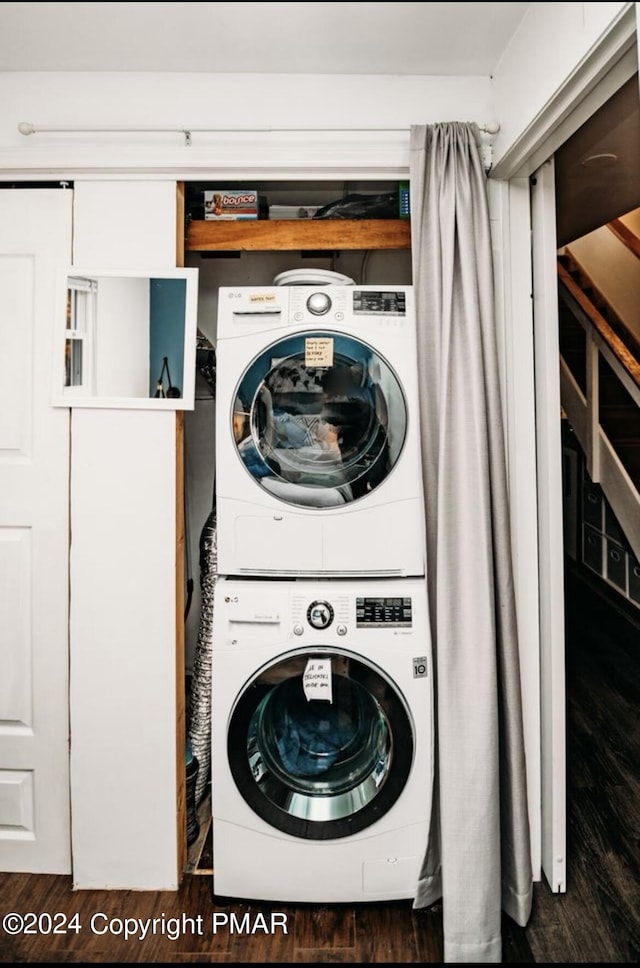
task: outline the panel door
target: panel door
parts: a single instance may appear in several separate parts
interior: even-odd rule
[[[69,718],[68,683],[69,411],[51,406],[51,388],[56,268],[71,258],[72,191],[59,189],[0,190],[0,870],[63,873],[70,872]]]

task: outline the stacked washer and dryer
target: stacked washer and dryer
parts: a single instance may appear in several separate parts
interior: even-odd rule
[[[419,443],[415,313],[411,286],[377,287],[298,278],[270,287],[220,288],[217,337],[216,448],[217,563],[212,642],[212,813],[215,895],[252,899],[328,903],[413,898],[428,838],[433,776],[433,680],[425,574],[423,494]]]

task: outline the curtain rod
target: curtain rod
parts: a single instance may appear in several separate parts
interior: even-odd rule
[[[98,127],[63,127],[40,125],[22,121],[17,126],[19,132],[25,136],[41,133],[171,133],[184,135],[186,146],[191,146],[191,134],[198,133],[220,134],[225,133],[243,134],[262,133],[350,133],[375,132],[380,134],[394,132],[408,132],[410,127],[393,128],[358,127],[330,128],[304,128],[292,127],[270,128],[211,128],[183,127],[179,128],[155,127],[102,126]],[[496,120],[477,127],[482,132],[492,135],[499,133],[500,125]]]

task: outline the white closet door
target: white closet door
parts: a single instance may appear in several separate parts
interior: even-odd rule
[[[180,882],[179,839],[187,837],[184,826],[179,831],[176,812],[184,755],[177,696],[184,684],[175,641],[181,620],[176,593],[179,536],[177,530],[178,480],[178,442],[175,413],[170,411],[76,408],[72,410],[70,621],[71,688],[70,709],[72,736],[71,757],[73,872],[76,889],[175,890]],[[174,181],[84,181],[74,185],[74,265],[118,269],[176,267],[176,186]],[[130,232],[132,211],[141,231]]]
[[[532,179],[533,278],[538,506],[540,618],[542,809],[542,869],[552,890],[558,892],[566,891],[566,768],[563,520],[562,515],[561,426],[555,212],[555,185],[553,159],[540,167]]]
[[[72,192],[60,189],[0,191],[0,870],[67,874],[71,870],[70,847],[68,684],[69,411],[51,406],[52,384],[53,309],[57,266],[69,261],[71,248]]]

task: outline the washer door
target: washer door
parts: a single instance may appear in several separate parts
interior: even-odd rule
[[[407,405],[398,379],[388,363],[366,343],[336,332],[317,331],[303,333],[275,342],[249,365],[237,387],[232,417],[232,431],[238,452],[248,472],[263,488],[290,505],[317,507],[336,506],[362,498],[386,479],[397,462],[406,438]]]
[[[294,836],[315,841],[349,836],[372,825],[389,810],[406,787],[415,747],[411,717],[399,690],[379,668],[346,651],[322,648],[291,653],[265,666],[248,682],[236,702],[229,722],[227,752],[231,771],[238,789],[253,811],[271,826]]]

